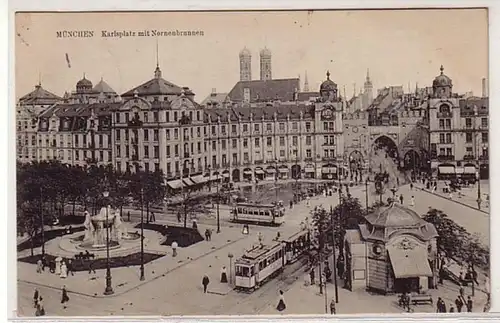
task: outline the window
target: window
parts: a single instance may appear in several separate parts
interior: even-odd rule
[[[177,143],[174,147],[174,153],[175,157],[178,157],[179,155],[179,146]]]
[[[129,120],[129,113],[125,113],[125,122],[128,122]]]
[[[254,130],[255,132],[259,132],[260,130],[260,124],[254,124]]]
[[[159,158],[159,146],[155,145],[154,148],[154,157],[155,159]]]
[[[445,135],[444,133],[440,133],[439,136],[439,143],[444,144],[445,142]]]
[[[153,118],[154,122],[158,122],[159,121],[159,117],[158,112],[154,111],[156,112],[153,112]]]
[[[445,154],[445,148],[440,148],[439,152],[440,150],[440,155],[444,156]]]
[[[200,121],[200,111],[197,111],[196,113],[196,117],[197,121]]]
[[[260,147],[260,138],[255,138],[255,147],[258,148]]]
[[[149,158],[149,147],[150,146],[146,145],[144,147],[144,158]]]
[[[311,130],[311,124],[310,122],[306,122],[305,124],[306,132],[310,132]]]
[[[231,127],[231,131],[234,135],[235,134],[237,133],[237,129],[236,125],[232,125]]]
[[[297,146],[298,144],[298,138],[297,136],[293,136],[292,139],[292,144],[293,146]]]
[[[328,136],[324,136],[324,145],[328,145],[329,143],[328,144],[328,139],[329,137]]]
[[[244,124],[243,127],[243,132],[248,132],[248,124]]]
[[[174,111],[174,122],[177,122],[178,120],[178,112],[176,111]]]
[[[232,161],[233,165],[236,165],[237,163],[237,153],[233,153],[232,156]]]
[[[166,140],[170,140],[170,129],[166,129]]]
[[[285,150],[280,150],[280,157],[285,157]]]
[[[99,151],[99,157],[100,161],[104,161],[104,152],[103,151]]]
[[[285,124],[283,123],[279,123],[279,128],[280,132],[286,131],[285,130]]]
[[[170,158],[171,152],[170,147],[168,144],[166,147],[166,157],[169,158]]]
[[[214,135],[216,134],[216,126],[213,125],[211,128],[211,132],[213,136]]]
[[[245,138],[243,140],[243,146],[244,148],[248,148],[248,140],[249,139]]]
[[[247,162],[249,161],[249,156],[248,152],[244,152],[243,157],[244,161]]]
[[[224,151],[226,148],[226,140],[222,140],[221,142],[221,146]]]
[[[204,125],[203,130],[204,136],[207,136],[207,127],[205,126]]]
[[[307,149],[306,152],[306,158],[311,158],[312,156],[312,154],[311,149]]]
[[[266,140],[266,144],[268,147],[272,146],[272,137],[267,137]]]
[[[266,131],[271,132],[272,130],[272,124],[271,123],[267,123],[266,126]]]
[[[468,156],[472,156],[473,154],[472,155],[473,150],[472,147],[466,147],[466,155]]]
[[[121,139],[121,131],[120,129],[116,129],[116,140],[120,141]]]
[[[158,141],[159,133],[160,132],[156,129],[154,129],[153,134],[153,141],[156,141],[154,142]]]
[[[180,129],[176,128],[174,130],[174,139],[177,140],[178,140],[179,136],[179,130]]]
[[[285,137],[281,136],[283,137],[279,137],[279,140],[280,146],[285,146]]]
[[[487,128],[488,126],[488,119],[486,118],[481,118],[481,127],[483,128]]]
[[[450,148],[446,148],[446,154],[447,156],[451,156],[452,154],[452,149]]]
[[[328,150],[324,150],[324,156],[325,158],[328,157],[329,150],[328,152]]]
[[[167,111],[165,112],[166,116],[166,122],[170,122],[170,112]]]
[[[221,132],[222,134],[226,134],[226,127],[227,126],[223,125],[221,127]]]
[[[120,113],[116,113],[115,115],[116,123],[120,123]]]
[[[451,129],[451,119],[445,119],[446,123],[446,127],[444,128],[448,129]]]
[[[144,121],[145,123],[149,122],[148,117],[148,112],[144,112],[143,115],[144,113]]]
[[[232,148],[235,149],[237,148],[237,139],[232,139]]]
[[[444,104],[440,106],[439,111],[441,113],[445,114],[450,113],[450,109],[448,105]]]
[[[311,136],[306,136],[306,145],[309,145],[307,146],[311,145]]]
[[[197,145],[197,149],[199,155],[201,152],[201,142],[198,142]]]
[[[213,142],[212,140],[212,150],[215,151],[217,150],[217,147],[215,139]]]
[[[158,172],[160,170],[159,163],[154,163],[154,168],[155,172]]]
[[[297,122],[293,122],[292,125],[292,130],[296,131],[298,129],[298,125]]]
[[[439,119],[439,127],[440,129],[444,129],[445,120],[444,122],[445,119]]]
[[[335,145],[335,139],[334,141],[335,137],[334,136],[330,136],[329,139],[329,144],[331,145]]]
[[[324,131],[329,131],[329,123],[328,122],[324,122],[323,125]]]
[[[481,133],[482,136],[481,137],[482,143],[488,143],[488,133],[482,132],[484,133]]]
[[[204,152],[207,152],[208,150],[208,146],[207,142],[204,142]]]
[[[471,143],[472,141],[472,133],[466,133],[466,143]]]
[[[472,120],[471,118],[467,118],[465,119],[466,123],[466,128],[472,128]]]
[[[118,145],[116,147],[116,154],[119,159],[121,156],[121,147],[122,146]]]
[[[446,143],[452,143],[452,138],[451,133],[447,133],[446,136]]]

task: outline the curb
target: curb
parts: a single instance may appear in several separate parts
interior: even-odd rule
[[[85,293],[69,290],[66,291],[69,293],[88,297],[97,298],[110,298],[122,295],[156,280],[172,272],[193,262],[218,251],[224,248],[242,240],[248,237],[245,236],[230,242],[220,247],[211,250],[207,253],[201,255],[195,258],[192,258],[191,261],[185,262],[161,274],[149,280],[130,288],[108,296],[102,295],[93,295]],[[48,288],[56,290],[60,290],[60,288],[48,285],[30,281],[26,280],[18,279],[18,282],[21,282],[42,287]]]
[[[437,196],[443,199],[454,202],[461,205],[469,208],[483,213],[489,215],[490,213],[491,212],[484,211],[470,205],[456,200],[450,199],[446,197],[436,193],[433,193],[425,189],[420,187],[415,187],[418,189],[422,191],[432,195]]]

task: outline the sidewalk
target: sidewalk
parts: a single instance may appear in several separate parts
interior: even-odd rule
[[[139,277],[139,266],[112,268],[111,271],[115,296],[122,294],[154,280],[180,268],[190,263],[197,261],[206,256],[216,251],[224,248],[248,237],[249,236],[242,236],[239,229],[224,228],[221,234],[212,234],[212,241],[202,241],[186,248],[178,248],[178,257],[174,258],[171,255],[170,247],[159,246],[158,248],[145,245],[145,252],[157,253],[166,251],[167,255],[151,262],[145,264],[145,275],[148,280],[140,282]],[[101,294],[105,287],[105,278],[106,270],[96,270],[96,274],[89,274],[86,272],[78,272],[73,276],[63,279],[47,271],[40,274],[36,274],[36,265],[20,262],[18,262],[18,280],[49,287],[59,289],[65,284],[69,292],[95,297],[108,297]],[[204,232],[206,227],[199,226],[200,232]],[[39,249],[35,251],[39,254]]]
[[[442,198],[462,205],[473,209],[481,212],[489,214],[490,210],[489,203],[487,203],[485,194],[489,194],[489,191],[483,192],[481,198],[482,198],[481,209],[478,208],[477,199],[477,192],[470,188],[461,188],[462,196],[459,195],[457,191],[452,194],[452,199],[450,199],[449,194],[442,192],[442,187],[438,187],[436,191],[432,192],[431,190],[427,190],[423,184],[416,184],[415,187],[430,194],[441,197]]]

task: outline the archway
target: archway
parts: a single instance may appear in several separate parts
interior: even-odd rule
[[[230,178],[230,171],[228,170],[224,170],[222,173],[222,178],[224,182],[229,182]]]
[[[350,153],[349,158],[349,168],[350,172],[351,180],[355,180],[357,182],[358,180],[362,180],[362,170],[364,166],[364,161],[363,156],[361,152],[357,150],[355,150]]]
[[[301,169],[300,165],[296,164],[291,167],[292,177],[293,179],[297,179],[301,178]]]
[[[277,171],[275,166],[269,166],[266,168],[265,177],[266,175],[266,180],[274,180],[276,176],[276,171]]]
[[[409,170],[417,171],[421,168],[422,164],[422,158],[418,152],[412,149],[405,153],[403,160],[404,165],[404,169]]]
[[[235,182],[239,182],[240,180],[240,170],[238,169],[234,169],[232,172],[232,181]]]
[[[394,159],[398,159],[399,157],[398,149],[396,144],[394,140],[385,135],[383,135],[379,137],[373,142],[373,146],[372,148],[375,153],[375,154],[384,153],[389,157]]]
[[[386,135],[382,135],[375,140],[372,145],[372,152],[370,160],[370,169],[374,171],[376,174],[380,174],[384,179],[385,184],[391,187],[398,186],[406,180],[406,178],[400,171],[400,161],[399,154],[396,142]]]
[[[280,165],[278,168],[278,178],[281,179],[288,179],[289,173],[290,173],[289,169],[287,165]]]
[[[262,167],[256,167],[255,170],[255,178],[258,180],[264,180],[264,169],[263,171]]]
[[[252,181],[253,176],[251,175],[253,175],[253,171],[249,168],[245,168],[243,171],[243,179],[248,181]]]

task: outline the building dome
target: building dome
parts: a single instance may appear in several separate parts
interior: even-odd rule
[[[321,84],[320,88],[320,92],[325,92],[336,91],[337,89],[337,84],[334,82],[330,80],[330,73],[328,70],[326,74],[327,75],[327,79]]]
[[[406,208],[395,202],[388,206],[379,208],[377,211],[366,216],[367,222],[374,226],[389,228],[394,227],[401,228],[418,227],[426,223],[416,212],[410,209]]]
[[[82,88],[88,88],[88,87],[92,88],[93,86],[92,82],[90,80],[86,79],[85,74],[82,79],[77,82],[77,88],[81,87]]]
[[[260,56],[271,56],[272,54],[270,50],[266,47],[260,51]]]
[[[250,50],[245,47],[240,51],[239,56],[242,57],[250,57],[251,55],[251,54]]]
[[[441,64],[440,71],[440,75],[439,75],[434,79],[433,83],[433,87],[451,87],[452,85],[452,81],[448,76],[444,75],[444,68]]]

